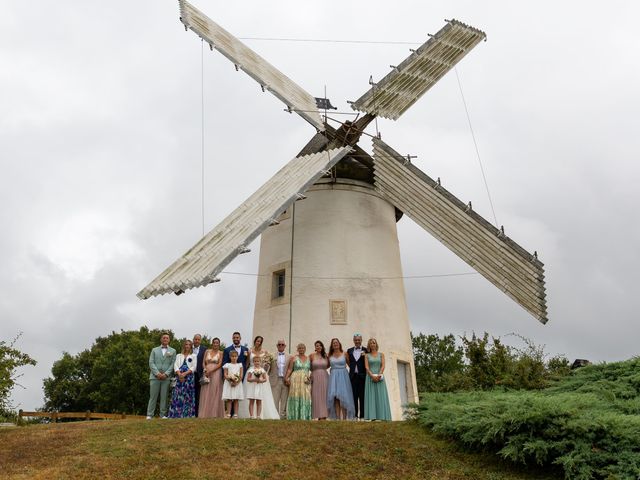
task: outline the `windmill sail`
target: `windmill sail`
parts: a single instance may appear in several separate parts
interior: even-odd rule
[[[375,187],[395,206],[439,240],[452,251],[541,322],[547,323],[547,314],[543,264],[466,205],[382,141],[374,137],[373,148]]]
[[[180,19],[185,26],[193,31],[235,64],[237,68],[244,71],[261,85],[264,89],[269,91],[286,104],[289,109],[297,113],[320,131],[324,131],[324,124],[317,107],[315,98],[239,40],[185,0],[179,0],[180,8]]]
[[[486,39],[486,33],[455,20],[450,20],[446,25],[367,92],[352,104],[352,109],[395,120],[400,116],[481,41]]]
[[[206,285],[215,281],[217,275],[286,209],[296,199],[298,195],[306,190],[349,151],[351,147],[345,147],[297,157],[288,163],[218,225],[136,295],[142,299],[169,293],[181,293],[189,289]]]

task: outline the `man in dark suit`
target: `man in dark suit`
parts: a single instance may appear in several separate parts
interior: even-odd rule
[[[240,344],[241,336],[239,332],[234,332],[232,338],[232,343],[229,347],[225,348],[223,355],[223,365],[231,361],[229,355],[232,349],[238,351],[238,363],[242,364],[243,370],[243,381],[246,374],[247,370],[249,366],[249,352],[248,348]]]
[[[366,348],[362,346],[362,335],[356,332],[353,337],[354,346],[347,350],[350,364],[350,370],[349,374],[353,393],[355,410],[355,420],[364,420],[364,398],[366,374],[365,363],[365,355],[367,352]]]
[[[196,368],[194,381],[195,387],[195,412],[197,418],[198,414],[200,393],[201,384],[200,386],[200,379],[203,373],[203,361],[204,355],[206,351],[206,347],[202,346],[201,343],[202,338],[201,334],[196,334],[193,338],[193,354],[197,356],[197,364]]]

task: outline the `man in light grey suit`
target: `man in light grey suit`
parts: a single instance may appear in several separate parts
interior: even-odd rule
[[[286,419],[286,409],[289,391],[289,387],[285,380],[290,355],[285,352],[286,345],[284,340],[277,340],[277,351],[270,366],[269,373],[269,381],[271,386],[274,402],[281,419]]]
[[[168,392],[176,355],[176,351],[169,344],[170,338],[169,334],[165,333],[161,337],[161,345],[152,349],[149,359],[150,374],[149,378],[150,384],[150,397],[147,410],[147,420],[152,419],[154,415],[159,394],[160,396],[160,416],[166,419],[167,411]]]

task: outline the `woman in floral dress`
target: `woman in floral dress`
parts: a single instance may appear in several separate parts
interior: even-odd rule
[[[197,365],[197,358],[192,352],[192,340],[186,340],[183,345],[181,354],[176,355],[174,366],[174,371],[176,378],[176,384],[172,393],[172,399],[168,414],[168,418],[178,418],[195,417],[195,392],[194,375]]]
[[[300,342],[297,347],[298,354],[290,360],[285,380],[289,385],[289,395],[287,403],[287,418],[290,420],[311,420],[311,406],[310,363],[309,358],[305,355],[306,346]]]

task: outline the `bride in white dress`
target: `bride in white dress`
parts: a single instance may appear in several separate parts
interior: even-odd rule
[[[271,389],[268,373],[270,366],[268,352],[262,349],[263,336],[256,336],[253,347],[250,351],[250,361],[249,365],[253,365],[253,361],[254,357],[265,357],[261,363],[267,372],[267,380],[262,391],[263,393],[261,419],[266,419],[279,420],[280,416],[276,408]],[[238,414],[240,418],[250,418],[249,411],[249,401],[245,399],[239,402],[239,410]],[[243,382],[243,387],[246,391],[247,376]]]

